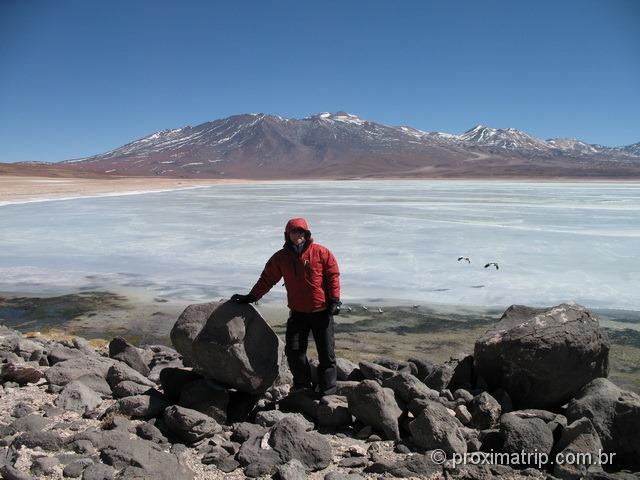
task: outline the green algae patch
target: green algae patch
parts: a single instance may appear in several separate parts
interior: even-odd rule
[[[23,330],[44,330],[61,327],[68,322],[84,316],[89,317],[94,316],[105,310],[129,310],[131,307],[126,297],[111,292],[97,291],[87,291],[78,293],[47,297],[8,297],[0,296],[0,322],[12,328]]]

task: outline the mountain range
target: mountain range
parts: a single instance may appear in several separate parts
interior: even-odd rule
[[[609,147],[586,143],[579,140],[555,138],[543,140],[513,128],[500,129],[479,125],[459,135],[437,132],[427,132],[406,126],[389,126],[365,120],[352,113],[321,113],[300,119],[290,119],[268,114],[243,114],[187,127],[159,131],[108,152],[86,158],[45,165],[22,165],[31,169],[47,168],[75,175],[152,176],[196,178],[286,179],[293,178],[442,178],[451,177],[492,178],[496,177],[583,178],[640,178],[640,142],[622,147]]]

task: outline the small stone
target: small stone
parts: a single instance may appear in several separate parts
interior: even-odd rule
[[[412,452],[411,451],[406,445],[402,444],[397,444],[395,448],[395,450],[397,453],[404,454],[409,454]]]
[[[60,463],[58,459],[54,457],[41,457],[37,458],[33,461],[30,469],[32,473],[38,476],[44,476],[53,474],[56,470],[56,468]]]
[[[466,425],[470,423],[472,419],[472,417],[466,406],[467,405],[459,405],[454,408],[456,418],[464,425]]]
[[[217,466],[218,469],[225,473],[229,473],[234,471],[235,470],[240,466],[239,462],[234,459],[233,456],[228,456],[220,462]]]
[[[278,467],[278,475],[281,480],[306,480],[307,477],[304,465],[297,459],[293,459]]]
[[[345,468],[356,468],[363,467],[368,465],[368,459],[365,457],[348,457],[341,460],[340,459],[339,466]]]
[[[347,450],[350,456],[357,456],[362,457],[367,455],[367,450],[364,446],[358,445],[351,445]]]
[[[82,480],[113,480],[115,476],[115,471],[112,467],[102,464],[90,464],[84,471],[82,476]]]
[[[367,442],[377,442],[382,441],[381,437],[376,434],[372,434],[367,438]]]
[[[13,417],[20,418],[26,416],[32,413],[33,413],[34,409],[28,404],[26,402],[20,401],[14,407],[12,414]]]
[[[4,465],[0,470],[1,478],[8,480],[34,480],[31,476],[18,470],[10,465]]]
[[[50,418],[62,415],[64,412],[64,410],[58,407],[48,404],[43,406],[41,409],[44,413],[44,416]]]
[[[66,465],[63,470],[63,476],[69,478],[76,478],[81,476],[86,467],[94,463],[90,458],[84,458],[82,459],[76,460]]]
[[[154,442],[159,444],[168,442],[167,438],[163,435],[161,431],[156,427],[147,422],[141,424],[136,427],[136,433],[140,438]]]

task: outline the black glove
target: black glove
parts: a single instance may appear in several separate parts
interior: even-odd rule
[[[230,300],[240,304],[245,304],[254,303],[256,300],[254,296],[250,294],[244,295],[238,294],[234,294],[231,298]]]
[[[329,305],[328,310],[331,315],[339,315],[342,303],[339,299],[332,298],[329,303]]]

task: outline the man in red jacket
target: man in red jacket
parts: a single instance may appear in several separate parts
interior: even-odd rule
[[[294,390],[311,388],[311,378],[308,360],[306,355],[309,332],[313,333],[319,358],[318,377],[320,395],[328,395],[336,392],[336,372],[334,326],[333,316],[339,314],[341,304],[340,299],[339,267],[333,254],[325,247],[314,242],[306,220],[302,218],[295,218],[288,221],[285,228],[285,245],[269,259],[259,279],[248,295],[234,294],[231,299],[239,303],[251,303],[257,301],[271,289],[280,279],[284,278],[290,314],[287,324],[285,353],[294,379]]]

